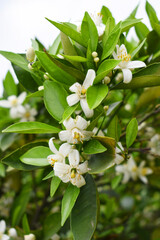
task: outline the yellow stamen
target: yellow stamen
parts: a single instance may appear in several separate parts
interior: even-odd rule
[[[29,118],[31,116],[30,113],[31,112],[27,112],[23,115],[27,118]]]
[[[86,89],[82,89],[81,94],[86,94],[87,89],[86,91]]]
[[[137,171],[137,167],[136,166],[132,168],[132,171],[135,172]]]
[[[131,55],[126,53],[123,54],[123,51],[121,51],[122,53],[117,57],[123,61],[121,62],[126,62],[130,61],[131,57]]]
[[[76,171],[77,170],[73,169],[71,171],[71,178],[75,178],[76,176]]]
[[[141,173],[144,177],[147,173],[147,168],[143,168],[141,171]]]
[[[12,105],[16,105],[17,103],[17,99],[13,99],[11,102]]]
[[[57,163],[57,160],[52,158],[51,161],[51,166],[53,167],[55,163],[56,161]]]

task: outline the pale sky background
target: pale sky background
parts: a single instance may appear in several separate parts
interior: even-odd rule
[[[47,47],[51,45],[59,31],[44,18],[46,17],[52,20],[59,21],[69,21],[73,22],[81,20],[85,11],[87,11],[90,13],[98,13],[103,5],[107,6],[111,11],[117,22],[126,19],[139,2],[140,4],[136,17],[139,18],[143,18],[143,22],[150,28],[150,25],[147,16],[145,12],[145,0],[0,0],[0,29],[1,33],[0,40],[0,50],[9,51],[17,53],[25,53],[26,49],[30,47],[31,43],[30,39],[36,37]],[[0,55],[0,96],[2,93],[2,81],[9,69],[13,73],[10,62]],[[157,14],[160,20],[160,0],[149,0],[152,6],[157,10]],[[134,34],[133,30],[130,34]],[[13,75],[15,79],[16,78],[14,73]]]

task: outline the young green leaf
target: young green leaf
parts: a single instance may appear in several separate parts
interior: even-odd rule
[[[53,176],[52,181],[51,179],[50,192],[50,196],[53,197],[61,182],[61,179],[56,176]]]
[[[72,208],[73,208],[79,194],[80,190],[80,189],[75,186],[71,184],[70,184],[66,190],[63,197],[62,202],[61,219],[61,226],[63,226],[68,217],[72,210]]]
[[[73,106],[69,106],[65,109],[63,114],[63,118],[60,123],[63,123],[64,120],[68,118],[72,115],[72,112],[73,114],[78,107],[79,105],[79,103],[78,103]]]
[[[45,166],[50,165],[47,159],[48,156],[52,154],[53,154],[49,148],[47,147],[42,146],[39,146],[35,147],[29,150],[20,157],[20,159],[23,163],[35,166]]]
[[[98,206],[98,195],[94,181],[92,177],[88,174],[85,179],[86,181],[86,185],[85,185],[80,189],[80,193],[72,211],[71,216],[71,228],[74,236],[74,240],[90,240],[92,237],[94,233],[96,226],[97,222]]]
[[[154,24],[152,23],[156,23],[159,24],[159,22],[158,18],[154,9],[148,1],[146,1],[146,11],[150,21],[150,23],[153,29],[154,29]]]
[[[42,180],[46,180],[54,176],[54,171],[52,170],[49,174],[42,179]]]
[[[17,95],[17,87],[11,74],[10,71],[8,71],[5,78],[3,82],[4,88],[8,96],[13,95]]]
[[[66,100],[67,94],[67,93],[63,87],[59,84],[55,82],[45,81],[44,86],[44,99],[45,105],[47,109],[51,116],[57,120],[57,121],[61,121],[64,111],[68,105]]]
[[[60,34],[59,34],[56,39],[55,39],[53,43],[49,48],[49,54],[56,55],[59,53],[59,50],[61,46],[61,38]]]
[[[100,104],[107,95],[108,93],[108,87],[104,84],[96,84],[98,85],[94,85],[88,88],[87,91],[86,95],[87,99],[87,103],[88,103],[90,109],[93,109],[100,105]]]
[[[84,145],[83,150],[85,154],[95,154],[104,152],[108,149],[102,145],[98,140],[94,139],[89,141]]]
[[[47,240],[51,238],[54,234],[58,232],[61,227],[61,216],[59,212],[52,214],[48,216],[47,214],[47,216],[44,220],[43,233],[44,237],[43,240]]]
[[[140,41],[143,41],[147,36],[149,32],[149,30],[145,24],[141,22],[135,25],[135,31]]]
[[[114,27],[115,25],[115,20],[112,15],[112,14],[109,9],[105,6],[102,6],[101,12],[102,16],[102,20],[104,24],[106,24],[108,20],[108,18],[112,19],[113,25]]]
[[[38,122],[20,122],[16,123],[12,125],[11,125],[2,131],[5,132],[14,132],[19,133],[32,134],[30,133],[34,134],[45,133],[43,134],[50,133],[57,133],[61,131],[61,129],[55,127],[44,123]]]
[[[146,40],[146,38],[138,45],[139,46],[135,48],[131,53],[131,58],[133,58],[142,47],[144,44]]]
[[[126,20],[122,22],[122,32],[124,32],[129,31],[127,30],[134,26],[140,22],[141,22],[141,19],[126,19]]]
[[[25,234],[29,234],[31,232],[28,220],[26,213],[23,217],[22,222],[23,229],[25,232]]]
[[[119,139],[121,133],[121,129],[118,121],[118,117],[116,116],[115,116],[110,123],[108,127],[107,134],[108,137],[111,137],[114,138],[118,143]]]
[[[133,118],[129,123],[126,130],[126,145],[128,149],[131,145],[132,145],[136,138],[138,130],[138,124],[136,118]]]

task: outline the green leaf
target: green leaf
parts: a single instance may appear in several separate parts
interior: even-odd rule
[[[103,80],[104,77],[108,75],[107,74],[113,70],[121,61],[122,60],[108,59],[104,61],[103,61],[100,65],[98,69],[96,78],[94,80],[94,84],[95,84]]]
[[[37,142],[32,142],[23,146],[18,149],[17,149],[8,155],[1,159],[2,163],[6,164],[16,169],[21,170],[30,171],[38,168],[36,166],[24,164],[25,163],[21,162],[20,157],[26,152],[30,149],[37,146],[48,146],[48,143],[44,141],[35,141]]]
[[[31,39],[32,45],[32,47],[35,48],[33,49],[38,51],[39,49],[39,45],[37,41],[33,39]]]
[[[17,95],[17,87],[11,74],[10,71],[8,71],[5,78],[3,82],[4,88],[8,96],[13,95]]]
[[[55,64],[45,52],[36,51],[36,54],[39,60],[47,73],[52,77],[59,82],[64,84],[71,85],[75,82],[75,79],[69,74],[64,71],[66,70],[63,70]]]
[[[146,38],[149,32],[149,30],[145,24],[141,22],[135,25],[135,30],[137,35],[141,42],[142,40],[143,42],[144,38]]]
[[[35,92],[27,95],[26,100],[27,100],[33,97],[43,97],[44,93],[44,90],[39,90]]]
[[[111,182],[111,185],[113,190],[116,189],[120,182],[121,182],[122,178],[122,174],[120,175],[118,175],[113,178]]]
[[[86,98],[87,96],[87,102],[89,106],[90,109],[94,109],[98,106],[100,105],[100,104],[106,96],[108,93],[108,87],[104,84],[99,84],[91,86],[87,89]]]
[[[48,216],[44,219],[44,223],[43,230],[44,240],[47,240],[51,238],[54,234],[58,232],[61,227],[61,216],[59,212],[52,214]]]
[[[126,20],[122,22],[122,32],[126,32],[127,31],[132,27],[139,23],[139,21],[140,23],[142,19],[126,19]]]
[[[61,179],[56,176],[53,176],[52,181],[51,179],[50,192],[50,197],[53,197],[61,182]]]
[[[89,12],[85,12],[84,18],[82,22],[81,29],[82,38],[88,42],[89,38],[90,39],[91,49],[92,53],[94,51],[96,51],[98,42],[98,34],[97,29],[95,25],[95,24],[92,19],[88,13]],[[88,32],[86,35],[86,31]]]
[[[73,56],[61,54],[63,57],[67,59],[72,61],[73,63],[73,61],[80,62],[87,62],[88,60],[89,59],[79,56]]]
[[[140,52],[139,51],[142,47],[144,44],[146,40],[146,38],[138,45],[139,46],[135,48],[131,53],[131,58],[132,58],[138,53],[136,52]]]
[[[31,231],[30,228],[29,224],[26,213],[23,217],[22,222],[23,229],[25,233],[26,234],[30,234]]]
[[[70,184],[66,190],[63,197],[62,202],[61,219],[61,226],[63,226],[69,216],[71,212],[73,207],[74,207],[75,203],[80,192],[80,189],[75,186],[71,184]]]
[[[55,127],[44,123],[38,122],[20,122],[16,123],[12,125],[11,125],[2,131],[5,132],[12,132],[21,133],[30,134],[30,133],[34,134],[45,133],[43,134],[50,133],[57,133],[61,131],[61,129]]]
[[[110,35],[110,34],[115,26],[115,20],[113,18],[109,17],[107,20],[105,29],[102,39],[103,48],[104,47],[109,35]]]
[[[61,44],[61,38],[60,34],[59,34],[56,39],[55,39],[53,43],[49,48],[49,54],[55,55],[59,53],[59,51]]]
[[[138,130],[138,124],[136,118],[133,118],[129,123],[126,130],[126,145],[128,149],[131,145],[132,145],[136,138]]]
[[[159,24],[159,21],[155,11],[151,4],[147,1],[146,2],[146,11],[150,21],[150,23],[153,29],[154,29],[154,24],[152,23],[156,23]]]
[[[20,157],[20,159],[23,163],[35,166],[45,166],[50,165],[50,164],[47,159],[48,156],[52,154],[53,154],[51,150],[47,147],[42,146],[38,146],[33,148],[32,148],[25,153]]]
[[[102,145],[98,140],[94,139],[89,141],[84,145],[83,150],[85,154],[95,154],[104,152],[108,149]]]
[[[107,136],[114,138],[118,143],[120,137],[121,131],[121,129],[118,121],[118,117],[116,116],[115,116],[110,123],[107,130]]]
[[[0,149],[3,151],[7,150],[15,141],[17,138],[17,134],[13,133],[6,133],[2,134],[2,135],[0,139]]]
[[[92,177],[93,176],[87,175],[85,179],[86,181],[86,185],[85,185],[80,189],[80,193],[71,214],[71,229],[73,233],[74,237],[74,240],[90,240],[92,237],[94,233],[96,226],[97,222],[98,206],[98,195],[94,181]]]
[[[96,174],[102,172],[104,172],[107,168],[111,166],[111,165],[114,161],[115,155],[115,146],[116,144],[114,139],[109,137],[104,137],[96,136],[93,138],[99,141],[106,147],[107,151],[106,151],[103,153],[98,154],[94,155],[92,155],[90,160],[89,161],[88,167],[92,170],[88,171],[92,174]]]
[[[115,20],[112,15],[112,14],[109,9],[105,6],[102,6],[101,12],[102,16],[102,20],[104,24],[106,24],[109,18],[113,20],[111,20],[113,23],[113,27],[115,24]]]
[[[149,67],[144,68],[133,75],[133,78],[131,82],[127,84],[123,83],[118,84],[116,87],[112,88],[113,89],[134,89],[143,88],[147,87],[160,86],[160,63],[155,63],[148,66]]]
[[[45,81],[44,86],[44,99],[45,105],[47,109],[51,116],[57,120],[57,121],[61,121],[63,116],[64,111],[68,105],[66,100],[67,94],[64,88],[59,84],[55,82]]]
[[[6,173],[5,167],[4,164],[3,165],[0,161],[0,177],[5,177]]]
[[[117,28],[117,24],[111,33],[110,34],[104,46],[101,60],[103,60],[113,53],[114,50],[119,39],[121,32],[121,23],[120,25],[119,23]]]
[[[87,42],[83,40],[81,34],[68,25],[69,24],[64,23],[60,23],[50,20],[47,18],[46,18],[47,20],[61,31],[71,38],[72,39],[76,41],[78,43],[85,47],[87,47]]]
[[[64,110],[63,117],[60,123],[63,123],[63,121],[70,117],[72,114],[72,112],[73,114],[78,107],[79,105],[79,103],[78,103],[73,106],[69,106]]]
[[[52,170],[48,175],[47,173],[47,177],[46,175],[42,180],[46,180],[54,176],[54,171]]]

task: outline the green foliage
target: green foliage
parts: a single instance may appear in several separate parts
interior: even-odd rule
[[[138,130],[138,124],[136,118],[133,118],[129,123],[127,126],[126,133],[126,143],[128,149],[133,143],[136,138]]]

